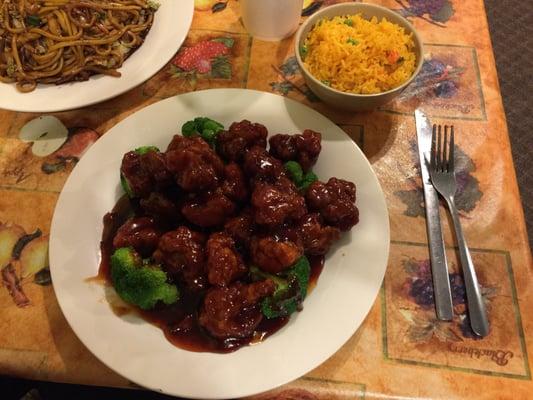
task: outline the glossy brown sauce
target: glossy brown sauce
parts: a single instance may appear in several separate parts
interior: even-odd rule
[[[268,320],[264,318],[252,337],[242,339],[236,338],[218,339],[211,336],[199,325],[197,311],[206,292],[191,292],[180,288],[180,298],[178,302],[169,306],[163,306],[150,310],[142,310],[134,306],[129,307],[145,320],[157,326],[164,332],[165,336],[173,345],[189,351],[202,352],[228,353],[247,345],[258,343],[279,330],[289,321],[289,317]],[[101,244],[101,261],[98,276],[90,279],[105,282],[112,286],[110,272],[110,257],[113,251],[113,239],[117,230],[134,211],[135,205],[131,204],[127,196],[123,196],[117,203],[111,212],[104,216],[104,226]],[[315,286],[324,265],[324,257],[308,257],[311,267],[309,291]],[[118,306],[121,312],[115,312],[115,306],[110,304],[116,315],[120,316],[126,314],[123,306]]]

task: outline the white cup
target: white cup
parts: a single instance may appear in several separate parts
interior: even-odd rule
[[[299,25],[303,4],[303,0],[240,0],[241,8],[241,14],[244,26],[251,35],[261,40],[272,41],[277,41],[285,38],[291,35],[295,32]]]

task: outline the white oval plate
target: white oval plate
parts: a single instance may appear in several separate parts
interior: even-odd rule
[[[298,378],[319,365],[336,352],[354,333],[363,321],[378,293],[385,272],[389,249],[389,221],[385,200],[377,179],[363,153],[338,126],[315,111],[295,101],[268,93],[238,89],[218,89],[190,93],[167,99],[140,110],[117,125],[96,142],[82,158],[71,174],[58,200],[51,227],[50,250],[50,267],[55,291],[62,310],[72,328],[84,344],[104,363],[121,375],[142,386],[176,396],[210,399],[242,397],[268,390]],[[357,186],[357,205],[360,211],[360,223],[351,230],[329,254],[317,285],[305,301],[303,311],[294,315],[286,326],[260,344],[243,348],[231,354],[196,353],[179,349],[168,342],[160,329],[131,315],[126,318],[116,317],[105,300],[104,288],[100,285],[88,283],[84,280],[97,274],[100,257],[99,245],[102,231],[102,219],[120,197],[119,169],[123,153],[143,145],[157,145],[164,150],[174,134],[179,133],[182,123],[197,116],[207,116],[221,122],[227,127],[231,122],[246,119],[264,124],[271,133],[298,133],[309,127],[323,134],[322,151],[314,170],[323,181],[334,176],[355,182]]]
[[[20,93],[13,84],[0,83],[0,108],[23,112],[58,112],[83,107],[104,101],[117,96],[137,86],[147,80],[159,71],[172,57],[177,51],[185,39],[191,24],[194,10],[194,0],[158,0],[160,6],[155,15],[154,22],[143,44],[127,59],[119,70],[122,76],[118,78],[102,75],[94,75],[88,81],[80,82],[72,82],[60,85],[47,85],[39,84],[35,90],[29,93]]]

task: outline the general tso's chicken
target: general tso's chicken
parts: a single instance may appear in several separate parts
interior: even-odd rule
[[[295,143],[298,152],[298,156],[297,160],[305,171],[308,171],[316,162],[319,156],[321,149],[321,134],[317,132],[307,129],[300,135],[296,135]]]
[[[247,176],[253,180],[263,180],[273,182],[277,179],[285,175],[283,164],[277,159],[271,156],[264,148],[258,147],[253,147],[245,153],[244,158],[243,169]]]
[[[226,286],[246,273],[248,269],[244,263],[239,253],[236,249],[234,240],[226,233],[220,232],[211,235],[207,243],[207,260],[208,280],[210,284],[220,286]]]
[[[146,147],[141,151],[137,150],[126,153],[123,157],[120,170],[123,182],[122,183],[130,197],[138,197],[142,198],[148,196],[151,191],[161,189],[169,186],[172,182],[171,176],[165,165],[164,155],[158,152],[156,148]],[[151,150],[143,152],[147,148]]]
[[[181,226],[175,230],[165,233],[159,240],[157,249],[153,255],[155,261],[162,264],[163,269],[173,276],[182,280],[190,289],[195,290],[203,289],[207,282],[205,248],[204,249],[205,237],[200,233],[192,231],[185,226]]]
[[[281,134],[276,134],[269,138],[269,152],[272,156],[284,161],[296,160],[298,155],[296,146],[295,141],[295,135]]]
[[[278,226],[289,220],[295,220],[300,218],[307,213],[305,201],[303,197],[298,193],[293,183],[287,179],[281,179],[275,184],[260,182],[256,184],[252,196],[251,201],[253,209],[255,222],[261,225],[265,225],[273,227]]]
[[[173,181],[170,173],[166,167],[165,157],[164,154],[157,151],[148,151],[141,155],[141,163],[143,167],[152,178],[155,188],[158,189],[165,188],[171,185]]]
[[[267,138],[268,132],[266,127],[258,123],[252,123],[246,119],[240,122],[235,122],[230,126],[229,130],[220,132],[217,136],[217,150],[222,157],[228,161],[241,161],[246,150],[254,146],[260,147],[264,149],[266,148]]]
[[[237,202],[243,202],[248,199],[249,191],[245,176],[240,166],[236,163],[229,163],[224,168],[224,180],[222,184],[222,192],[228,197],[233,200]]]
[[[260,324],[263,319],[286,318],[301,308],[307,294],[312,268],[309,260],[321,259],[340,236],[358,222],[355,184],[333,177],[326,183],[320,182],[312,170],[321,152],[321,134],[308,129],[297,135],[276,134],[269,141],[270,147],[267,152],[267,129],[263,125],[245,120],[233,123],[226,132],[223,125],[206,117],[198,117],[182,125],[182,135],[175,135],[164,154],[153,146],[144,146],[124,155],[121,167],[121,184],[136,215],[121,226],[123,215],[117,212],[108,213],[105,218],[109,226],[103,236],[105,246],[113,237],[114,284],[122,298],[147,310],[172,314],[173,322],[168,324],[172,334],[188,333],[211,346],[216,343],[215,350],[232,350],[249,342],[256,331],[272,333],[268,324]]]
[[[199,314],[199,323],[213,336],[220,339],[231,338],[243,338],[251,336],[261,321],[263,316],[258,306],[260,301],[274,292],[275,288],[275,284],[270,280],[264,280],[264,281],[253,283],[249,285],[237,282],[229,286],[212,288],[207,292]]]
[[[340,230],[334,227],[323,225],[321,216],[317,213],[313,213],[305,216],[298,222],[298,230],[304,246],[305,253],[311,255],[325,255],[329,250],[332,244],[340,238]]]
[[[245,209],[237,216],[230,219],[226,222],[224,226],[224,230],[240,245],[248,248],[251,238],[255,231],[255,224],[254,224],[252,211],[249,209]]]
[[[185,138],[181,137],[178,139],[173,139],[166,153],[166,164],[168,169],[173,175],[177,184],[183,189],[190,192],[195,192],[216,188],[223,178],[224,168],[223,162],[208,144],[204,140],[198,137]]]
[[[316,162],[319,156],[321,149],[321,134],[310,130],[305,130],[302,134],[292,135],[279,134],[272,136],[269,140],[270,147],[269,152],[275,157],[283,161],[297,161],[302,167],[304,171],[308,171]]]
[[[213,227],[223,225],[225,221],[235,213],[236,205],[219,190],[213,192],[209,192],[195,197],[185,201],[181,211],[183,215],[187,220],[196,225],[202,227]]]
[[[327,183],[316,181],[310,185],[306,193],[307,205],[311,211],[318,211],[324,219],[326,223],[338,228],[342,231],[347,231],[357,224],[359,219],[359,212],[355,205],[356,195],[356,188],[353,183],[340,179],[334,178],[330,178]]]
[[[152,192],[148,197],[140,200],[140,205],[143,211],[148,215],[154,218],[158,222],[163,225],[168,226],[172,225],[181,219],[180,211],[176,203],[173,199],[161,192]]]
[[[254,265],[267,272],[274,274],[281,272],[288,268],[298,260],[303,254],[303,248],[295,243],[287,240],[279,240],[276,238],[268,235],[267,237],[253,238],[251,242],[251,258]]]
[[[127,220],[117,231],[113,240],[113,244],[114,248],[129,247],[133,247],[142,257],[149,257],[157,247],[161,233],[155,224],[153,218],[143,217],[134,217]]]

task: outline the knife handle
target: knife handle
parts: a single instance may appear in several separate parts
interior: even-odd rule
[[[426,209],[427,229],[429,241],[430,258],[431,264],[437,318],[441,320],[452,320],[453,316],[453,308],[447,263],[441,226],[438,195],[433,186],[428,185],[424,185],[424,192]]]

